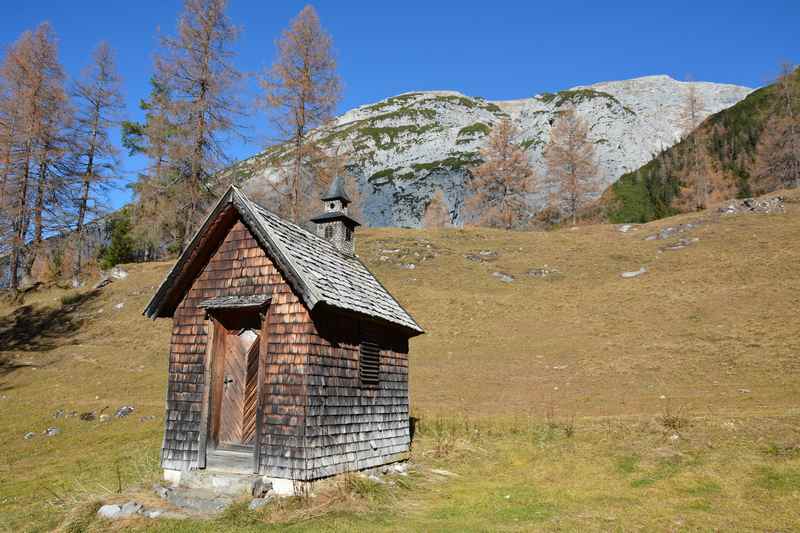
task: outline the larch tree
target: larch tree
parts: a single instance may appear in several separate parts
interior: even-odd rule
[[[47,264],[46,255],[41,255],[45,234],[52,231],[67,231],[71,229],[72,200],[71,191],[74,174],[74,157],[72,153],[73,145],[68,130],[71,126],[72,112],[63,84],[54,84],[53,90],[41,98],[42,121],[36,155],[35,188],[32,213],[33,219],[33,232],[26,256],[25,271],[31,273],[36,260],[42,258]]]
[[[309,136],[310,131],[330,119],[341,96],[341,83],[336,68],[336,61],[333,54],[331,36],[322,28],[316,10],[310,5],[303,8],[277,41],[277,56],[269,71],[262,77],[261,84],[264,91],[263,101],[269,111],[271,120],[282,142],[288,143],[290,150],[287,162],[278,169],[278,178],[272,183],[279,200],[278,210],[297,222],[304,217],[303,206],[312,205],[309,201],[321,188],[318,173],[311,163],[316,150],[313,141]]]
[[[20,267],[26,250],[31,222],[36,227],[32,248],[34,252],[42,241],[49,178],[48,161],[53,154],[52,149],[55,128],[58,121],[52,114],[63,107],[65,101],[63,84],[64,76],[58,57],[55,37],[50,26],[44,22],[33,31],[26,32],[8,50],[2,68],[2,76],[6,86],[6,111],[12,115],[5,117],[13,131],[11,141],[9,162],[4,169],[7,211],[11,227],[11,254],[10,277],[11,287],[15,290],[19,289]]]
[[[467,218],[481,225],[511,229],[521,224],[528,212],[528,194],[534,191],[536,183],[536,177],[523,148],[514,141],[518,132],[509,119],[503,119],[493,128],[480,152],[483,162],[472,170],[473,177],[468,186],[470,196],[465,203]]]
[[[11,93],[0,77],[0,130],[0,255],[4,255],[9,252],[12,239],[13,201],[13,188],[16,158],[16,137],[19,126],[19,117]]]
[[[694,84],[691,77],[687,77],[688,86],[683,101],[682,107],[680,111],[680,125],[682,129],[682,137],[687,137],[702,121],[704,115],[705,105],[701,95],[698,92]]]
[[[177,36],[162,39],[163,53],[156,58],[156,78],[170,96],[170,121],[176,130],[171,137],[169,150],[178,174],[172,178],[176,185],[176,195],[181,201],[176,207],[182,222],[178,239],[180,249],[185,246],[186,240],[200,223],[205,210],[223,184],[218,182],[218,172],[222,166],[230,161],[225,152],[226,141],[242,129],[236,122],[243,112],[238,93],[242,76],[232,63],[234,55],[232,47],[239,35],[239,30],[226,14],[227,0],[185,0],[179,20]]]
[[[423,214],[422,221],[423,228],[442,228],[450,226],[452,222],[443,191],[438,189],[427,205]]]
[[[76,154],[79,158],[80,172],[80,183],[76,203],[76,243],[74,254],[73,276],[79,276],[82,268],[85,236],[85,226],[89,215],[98,213],[97,193],[116,178],[117,151],[110,139],[110,129],[119,119],[120,113],[124,106],[121,91],[121,81],[116,69],[113,52],[106,42],[101,42],[94,51],[91,64],[83,71],[81,79],[76,82],[73,93],[77,108],[75,132]]]
[[[570,217],[574,225],[576,223],[579,210],[589,202],[591,194],[597,191],[594,182],[598,173],[594,145],[589,138],[589,129],[585,121],[578,116],[574,108],[568,108],[562,111],[550,133],[550,139],[544,150],[544,156],[547,167],[547,181],[550,188],[553,207]]]
[[[695,86],[692,82],[692,77],[688,76],[686,81],[689,82],[680,113],[679,123],[682,130],[681,136],[689,145],[685,167],[685,176],[682,194],[685,204],[696,209],[704,209],[709,202],[711,181],[705,164],[706,160],[702,144],[697,143],[697,136],[689,135],[701,124],[704,113],[705,105]]]
[[[762,192],[782,187],[800,187],[800,111],[797,107],[800,103],[800,71],[789,64],[784,64],[776,84],[778,99],[776,107],[767,123],[757,146],[755,171],[757,188],[755,192]]]

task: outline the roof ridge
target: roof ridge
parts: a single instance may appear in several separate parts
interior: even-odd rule
[[[211,211],[156,292],[144,312],[147,317],[172,316],[176,305],[173,290],[186,290],[187,276],[202,270],[209,259],[204,255],[198,255],[198,247],[229,204],[240,220],[267,254],[293,290],[297,292],[307,309],[311,311],[320,303],[339,309],[400,326],[411,332],[411,336],[425,332],[359,258],[342,253],[331,243],[291,221],[285,219],[250,199],[235,186],[230,186]]]

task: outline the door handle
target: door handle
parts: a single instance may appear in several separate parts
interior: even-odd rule
[[[234,381],[232,377],[228,376],[225,376],[223,383],[224,387],[227,388],[228,384],[233,382]]]

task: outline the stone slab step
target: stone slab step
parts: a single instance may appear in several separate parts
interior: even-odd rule
[[[255,474],[240,474],[206,469],[204,470],[196,470],[183,475],[180,482],[180,487],[212,491],[219,494],[230,496],[239,496],[245,494],[252,494],[254,484],[260,480],[262,476]]]
[[[196,488],[178,487],[167,492],[166,500],[172,505],[188,512],[206,515],[211,515],[216,514],[222,511],[234,501],[234,497],[211,490]]]

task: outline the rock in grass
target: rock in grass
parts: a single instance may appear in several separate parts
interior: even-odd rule
[[[91,421],[96,419],[96,415],[95,411],[91,411],[89,412],[85,412],[80,414],[79,419],[85,421]]]
[[[257,499],[265,497],[272,489],[273,485],[271,481],[266,481],[259,477],[253,484],[251,492],[252,496]]]
[[[115,416],[115,417],[119,418],[128,416],[130,414],[134,411],[134,407],[130,405],[126,405],[121,407],[116,411]]]
[[[154,491],[160,498],[165,500],[168,499],[169,493],[171,489],[160,484],[156,484],[152,486]]]
[[[647,271],[646,267],[642,266],[639,270],[635,271],[622,272],[621,275],[622,278],[634,278],[642,275],[647,272]]]
[[[112,278],[120,280],[124,279],[128,277],[128,273],[125,269],[118,265],[111,269],[110,273],[109,273]]]
[[[56,427],[49,427],[44,433],[45,436],[50,437],[55,436],[61,433],[60,429]]]
[[[251,510],[257,510],[263,507],[270,502],[273,498],[272,494],[267,494],[265,497],[255,498],[252,499],[247,507]]]
[[[36,435],[36,433],[32,432],[27,432],[24,436],[23,438],[26,440],[30,440],[34,438]]]
[[[121,506],[113,504],[107,504],[100,507],[97,512],[97,516],[106,519],[114,519],[119,518],[122,510]]]
[[[143,504],[133,501],[129,501],[122,506],[119,517],[129,517],[137,514],[141,512],[143,508]]]
[[[497,278],[501,281],[505,283],[510,283],[514,282],[514,277],[508,274],[499,271],[495,271],[492,275]]]

